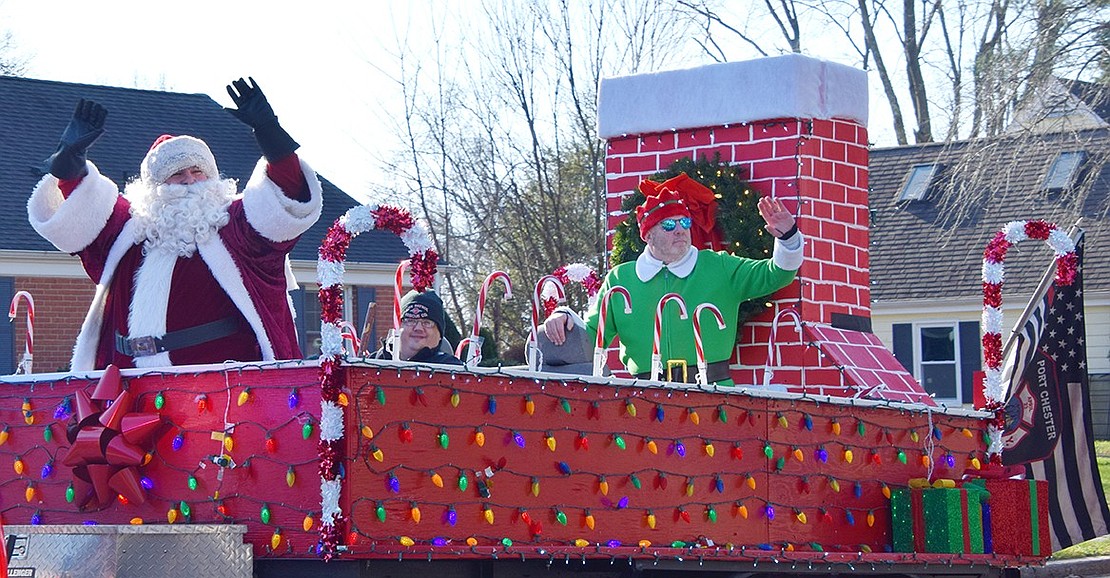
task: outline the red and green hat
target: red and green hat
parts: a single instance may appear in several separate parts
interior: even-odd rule
[[[665,183],[659,183],[646,179],[640,182],[639,188],[646,198],[645,202],[635,210],[641,238],[646,241],[646,235],[648,231],[662,220],[670,218],[690,217],[690,213],[683,198],[675,191],[665,186]]]

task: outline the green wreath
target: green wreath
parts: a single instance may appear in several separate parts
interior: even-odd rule
[[[738,256],[756,259],[769,258],[772,254],[774,238],[764,228],[757,206],[760,196],[743,177],[741,168],[722,163],[718,154],[712,160],[683,158],[676,161],[667,169],[652,175],[651,180],[662,182],[684,172],[696,181],[714,191],[718,200],[716,220],[730,253]],[[621,210],[629,216],[616,227],[610,259],[611,266],[634,260],[642,253],[646,245],[641,239],[634,211],[646,199],[638,189],[622,201]],[[742,302],[739,309],[737,326],[768,308],[770,295]]]

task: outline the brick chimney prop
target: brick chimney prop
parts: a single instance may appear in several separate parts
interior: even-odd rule
[[[762,195],[773,195],[795,212],[801,232],[806,236],[805,261],[794,283],[773,295],[773,307],[744,324],[731,370],[736,384],[809,394],[932,403],[925,391],[870,330],[867,92],[866,72],[798,54],[687,69],[604,79],[599,89],[599,136],[607,141],[605,169],[609,235],[626,216],[620,211],[622,199],[634,192],[639,181],[669,167],[676,159],[720,156],[721,161],[741,166],[751,186]]]

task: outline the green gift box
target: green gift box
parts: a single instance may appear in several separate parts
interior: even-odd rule
[[[962,488],[909,488],[892,491],[891,504],[893,551],[900,552],[943,553],[984,553],[982,505],[989,494],[981,490]]]

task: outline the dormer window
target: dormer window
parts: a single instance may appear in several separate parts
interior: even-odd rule
[[[1052,163],[1045,177],[1043,189],[1047,191],[1062,191],[1072,186],[1087,155],[1085,151],[1066,151],[1059,153]]]
[[[903,187],[899,194],[898,201],[915,201],[922,200],[925,196],[932,181],[938,171],[939,165],[935,164],[922,164],[912,167]]]

